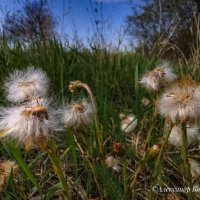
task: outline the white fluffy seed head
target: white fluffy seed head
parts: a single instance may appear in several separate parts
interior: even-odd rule
[[[2,108],[0,112],[0,128],[3,132],[3,136],[8,136],[20,142],[25,144],[30,143],[37,144],[37,141],[41,138],[47,138],[52,134],[53,130],[57,130],[59,125],[58,119],[55,117],[55,113],[54,110],[47,105],[43,104],[44,105],[39,105],[25,106],[6,108]]]
[[[150,102],[151,101],[147,98],[146,97],[142,98],[141,102],[145,107],[149,106]]]
[[[151,91],[158,91],[162,88],[166,86],[170,83],[174,81],[176,79],[176,75],[172,72],[171,68],[170,68],[166,66],[160,66],[162,67],[157,67],[153,70],[149,72],[143,76],[140,82],[145,88]]]
[[[178,121],[195,120],[200,114],[200,88],[198,83],[194,81],[189,77],[184,77],[179,80],[178,80],[169,88],[162,94],[158,102],[158,107],[160,114],[164,116],[165,117],[170,117],[174,124],[175,123],[180,122]]]
[[[119,173],[121,172],[122,168],[120,161],[118,160],[112,156],[107,156],[105,160],[106,165],[110,168],[111,168]]]
[[[33,67],[30,67],[24,70],[20,71],[18,71],[18,70],[11,74],[9,78],[7,79],[5,83],[5,87],[7,95],[7,99],[12,102],[22,102],[38,96],[42,96],[46,95],[48,90],[49,84],[49,80],[47,76],[41,69],[37,69]]]
[[[190,166],[191,174],[193,178],[196,178],[200,176],[200,164],[196,161],[193,159],[189,159]]]
[[[123,117],[120,117],[121,119],[121,130],[126,133],[130,133],[131,132],[136,128],[138,120],[136,118],[134,114],[130,114],[126,115],[124,114],[123,113]],[[120,114],[121,116],[122,116],[122,114]]]
[[[116,163],[116,159],[112,156],[107,156],[105,160],[106,165],[110,168],[112,168]]]
[[[170,144],[174,145],[175,146],[180,146],[182,143],[182,131],[180,127],[178,126],[174,126],[172,129],[168,140]],[[198,137],[200,132],[199,133],[199,129],[198,126],[190,126],[188,125],[186,129],[187,133],[187,135],[188,143],[190,144],[197,140]]]
[[[63,115],[63,119],[62,121],[64,122],[65,126],[66,127],[78,128],[82,126],[83,127],[87,127],[92,119],[94,113],[94,109],[91,103],[90,103],[85,100],[84,100],[77,102],[73,102],[64,109]]]
[[[181,140],[182,134],[181,130],[178,126],[174,126],[172,129],[168,140],[169,144],[171,144],[175,146],[179,146],[181,144],[182,138]]]

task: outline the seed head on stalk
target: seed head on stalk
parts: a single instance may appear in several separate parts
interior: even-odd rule
[[[125,133],[130,133],[136,128],[137,124],[137,121],[139,120],[137,120],[135,115],[134,114],[130,114],[126,115],[122,113],[120,114],[121,124],[121,130]]]
[[[193,178],[199,178],[200,174],[200,165],[197,161],[193,159],[189,159],[191,173]]]
[[[176,79],[176,75],[172,72],[171,68],[170,68],[166,66],[160,66],[162,67],[157,67],[151,71],[145,74],[142,78],[140,82],[141,84],[149,90],[152,91],[160,91],[160,89],[166,86],[170,83],[174,81]]]
[[[64,109],[63,114],[63,121],[66,127],[78,128],[82,126],[83,127],[87,127],[92,119],[94,111],[94,109],[91,103],[90,103],[85,100],[81,100],[83,101],[73,102]]]
[[[199,83],[195,81],[189,76],[186,76],[181,78],[176,81],[168,88],[166,90],[161,96],[158,103],[159,113],[165,117],[169,117],[172,121],[172,122],[176,124],[180,122],[185,122],[194,123],[196,119],[200,116],[200,88]]]
[[[39,148],[44,148],[44,144],[46,139],[52,134],[53,130],[58,129],[58,124],[59,124],[58,120],[55,116],[55,111],[48,104],[48,99],[46,102],[44,99],[43,104],[37,104],[34,102],[29,102],[29,104],[20,106],[19,107],[1,108],[0,117],[0,128],[3,132],[2,137],[8,136],[15,139],[19,142],[24,144],[28,151],[34,145],[41,147]]]
[[[31,99],[37,96],[45,96],[47,93],[49,86],[49,80],[46,74],[41,69],[37,69],[33,67],[30,67],[26,69],[21,71],[17,70],[13,72],[5,82],[5,88],[7,95],[7,99],[12,102],[17,103],[26,101]]]
[[[182,143],[182,132],[181,128],[177,125],[174,125],[172,129],[168,140],[170,144],[174,145],[175,146],[180,146]],[[190,144],[195,141],[196,141],[199,135],[200,135],[199,128],[198,126],[191,126],[187,125],[186,131],[187,133],[188,144]]]

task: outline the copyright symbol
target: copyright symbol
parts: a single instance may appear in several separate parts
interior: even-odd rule
[[[153,186],[152,189],[153,192],[157,193],[158,191],[158,186]]]

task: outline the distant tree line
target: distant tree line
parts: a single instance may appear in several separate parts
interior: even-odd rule
[[[141,0],[139,1],[133,1],[132,8],[132,14],[127,17],[127,25],[128,33],[136,45],[136,51],[140,52],[141,51],[148,55],[156,48],[163,49],[162,56],[177,56],[176,54],[181,52],[187,57],[191,57],[192,51],[195,49],[200,51],[200,0]],[[17,40],[25,42],[36,41],[45,41],[54,37],[56,33],[55,28],[56,24],[55,19],[49,6],[47,0],[18,0],[22,5],[21,9],[6,14],[3,26],[3,32],[9,40]]]
[[[132,39],[137,42],[137,51],[143,51],[147,54],[158,44],[164,47],[169,47],[170,43],[175,48],[168,48],[168,51],[165,52],[165,55],[174,54],[174,49],[178,49],[183,52],[186,57],[190,57],[192,49],[197,47],[200,43],[200,0],[141,0],[138,4],[134,3],[132,7],[132,14],[127,17],[127,22],[128,32]]]
[[[47,40],[53,37],[55,33],[54,31],[55,25],[55,20],[51,11],[48,5],[48,1],[46,0],[33,0],[35,1],[25,0],[26,1],[21,0],[23,1],[18,2],[22,4],[22,8],[13,12],[9,12],[6,14],[5,19],[3,25],[3,31],[4,33],[8,39],[13,40],[19,40],[25,42],[35,41],[42,40]]]

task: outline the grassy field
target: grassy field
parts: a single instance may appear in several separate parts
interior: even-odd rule
[[[133,52],[109,52],[105,50],[93,49],[92,51],[66,47],[57,41],[51,41],[47,43],[34,43],[29,46],[23,46],[19,44],[9,45],[5,39],[0,39],[0,106],[11,106],[5,97],[4,84],[6,77],[16,69],[23,69],[29,66],[33,66],[44,69],[50,79],[51,89],[49,93],[59,107],[64,106],[73,99],[89,98],[87,94],[82,88],[76,91],[73,97],[68,88],[70,81],[78,80],[89,85],[95,97],[97,110],[97,117],[85,133],[77,131],[75,139],[71,129],[57,133],[51,146],[52,154],[48,148],[42,151],[36,149],[26,152],[23,146],[16,146],[14,142],[6,139],[1,139],[1,160],[14,160],[19,166],[19,175],[15,177],[13,173],[9,176],[1,195],[1,199],[30,199],[34,200],[43,199],[72,199],[76,200],[87,199],[94,200],[101,199],[118,200],[141,199],[187,199],[188,193],[180,192],[152,192],[152,187],[159,186],[172,188],[177,187],[186,187],[182,162],[180,154],[180,148],[169,145],[165,146],[161,160],[157,160],[159,153],[151,152],[154,144],[162,145],[164,140],[163,136],[164,118],[153,115],[156,94],[149,92],[138,83],[145,72],[152,69],[160,63],[159,56],[144,57]],[[137,116],[138,124],[132,134],[125,134],[120,127],[120,113],[133,113]],[[172,67],[177,74],[191,74],[195,80],[199,80],[200,71],[197,64],[190,65],[182,58],[179,63]],[[189,147],[189,157],[200,160],[198,142]],[[110,168],[105,161],[108,156],[112,156],[118,161],[118,165]],[[146,107],[141,101],[145,97],[151,101]],[[196,199],[200,198],[199,192],[195,192]],[[198,179],[192,181],[198,186]],[[99,136],[102,143],[99,146]],[[147,135],[151,136],[147,140]],[[148,154],[148,158],[143,155]],[[155,167],[157,170],[155,176]],[[119,148],[115,149],[118,144]]]

